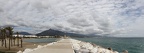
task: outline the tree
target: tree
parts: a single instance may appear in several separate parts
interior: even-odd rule
[[[14,41],[14,45],[15,47],[15,42],[16,38],[15,36],[13,37]]]
[[[21,45],[21,49],[22,47],[23,43],[22,45],[23,39],[22,38],[20,39]]]
[[[2,41],[1,40],[2,43],[2,47],[5,43],[5,48],[7,48],[6,41],[6,29],[5,28],[1,28],[0,31],[0,37]]]
[[[12,38],[13,30],[12,32],[13,28],[11,27],[5,27],[7,28],[4,28],[8,30],[8,34],[9,42],[9,51],[12,44]]]
[[[5,48],[7,48],[7,42],[6,37],[7,39],[6,33],[5,36]]]
[[[19,44],[22,44],[20,45],[22,48],[23,43],[22,45],[23,40],[22,38],[19,38],[19,33],[17,31],[17,37],[15,37],[13,35],[13,28],[11,27],[7,27],[3,28],[0,28],[0,35],[1,45],[4,46],[4,44],[6,49],[7,47],[7,45],[8,43],[8,48],[10,51],[11,47],[11,46],[15,46],[15,42],[17,42],[18,45],[17,45],[19,48]],[[9,42],[7,43],[7,42],[7,38]],[[15,41],[16,39],[17,38],[17,41]],[[20,42],[20,43],[19,43],[19,42]]]
[[[17,46],[19,46],[19,33],[17,31]]]
[[[5,43],[7,43],[6,40],[7,36],[6,35],[6,29],[3,29],[4,40],[5,44],[5,48],[7,48],[7,44]]]
[[[0,29],[0,33],[1,45],[2,47],[4,44],[4,38],[5,40],[4,35],[5,35],[4,32],[5,29]]]
[[[4,30],[0,29],[0,34],[1,46],[3,46],[3,33],[2,35],[3,31]]]

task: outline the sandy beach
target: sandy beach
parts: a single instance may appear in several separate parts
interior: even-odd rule
[[[49,43],[31,43],[31,42],[23,42],[23,47],[22,48],[20,46],[18,47],[18,46],[13,46],[11,47],[11,50],[8,49],[8,47],[6,48],[4,46],[3,47],[1,46],[1,41],[0,41],[0,53],[3,53],[4,52],[4,53],[15,53],[18,52],[20,49],[22,51],[25,50],[26,48],[31,48],[31,49],[36,48],[38,45],[45,45]],[[8,41],[7,41],[8,42]],[[8,44],[8,43],[7,44]],[[17,44],[17,43],[16,43]],[[7,46],[8,46],[8,45]]]

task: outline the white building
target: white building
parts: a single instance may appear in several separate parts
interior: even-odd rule
[[[37,38],[37,36],[35,35],[19,35],[19,37],[26,37],[33,38]],[[15,37],[17,37],[17,35],[12,35]]]

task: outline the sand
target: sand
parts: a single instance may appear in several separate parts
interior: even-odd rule
[[[50,45],[41,46],[41,47],[33,49],[30,51],[24,51],[24,53],[74,53],[74,51],[72,47],[71,41],[68,39],[65,39],[61,40],[57,42],[53,43]],[[36,50],[35,51],[35,49],[36,49]]]
[[[0,41],[0,51],[2,51],[0,52],[1,53],[1,52],[4,52],[4,53],[15,53],[18,52],[20,50],[23,51],[24,49],[26,49],[26,48],[31,48],[32,49],[32,48],[36,48],[38,45],[45,45],[49,43],[31,43],[31,42],[23,42],[23,47],[21,49],[20,44],[19,47],[18,46],[13,46],[11,47],[11,50],[8,49],[8,47],[6,48],[4,46],[3,47],[1,46],[1,41]],[[7,46],[8,46],[8,43],[7,43]],[[8,42],[8,41],[7,42]],[[17,44],[17,43],[16,43]]]

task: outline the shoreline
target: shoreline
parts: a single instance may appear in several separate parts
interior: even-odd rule
[[[87,53],[120,53],[117,51],[115,51],[111,48],[106,48],[102,47],[99,45],[97,45],[93,43],[82,41],[76,39],[72,39],[73,41],[72,40],[74,50],[75,52],[76,53],[82,52]]]
[[[119,53],[120,52],[114,51],[112,50],[112,48],[104,48],[100,46],[95,44],[93,44],[89,42],[85,42],[85,41],[80,41],[81,40],[71,39],[71,38],[68,38],[68,39],[61,39],[61,40],[55,42],[53,42],[43,46],[40,45],[40,46],[37,46],[37,48],[33,48],[33,49],[26,49],[24,51],[20,51],[16,53],[33,53],[35,52],[38,53],[38,52],[49,52],[47,50],[51,51],[51,49],[49,47],[51,47],[52,46],[53,49],[53,46],[54,46],[54,48],[56,47],[56,48],[59,48],[59,49],[57,49],[59,51],[62,49],[56,46],[53,45],[59,45],[59,42],[63,41],[63,40],[69,40],[69,43],[71,43],[71,46],[70,47],[72,47],[72,49],[74,52],[73,53],[85,52],[85,53],[89,53],[90,52],[90,53],[103,53],[104,52],[104,53]],[[55,53],[55,52],[52,52],[52,53]],[[62,46],[59,46],[62,47]],[[44,49],[42,50],[42,49]],[[64,42],[63,42],[64,43]],[[49,48],[49,49],[48,48]],[[46,50],[45,50],[46,49]],[[55,49],[54,49],[55,50]]]

